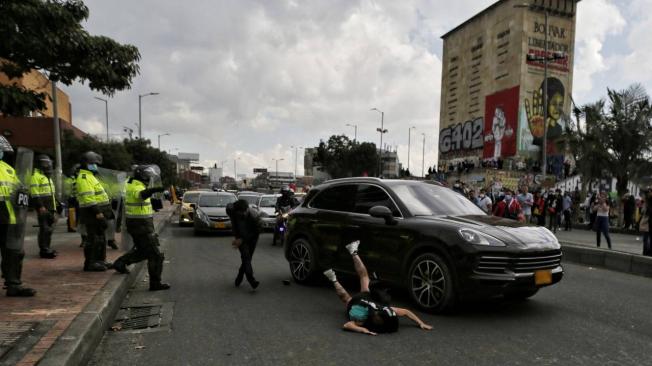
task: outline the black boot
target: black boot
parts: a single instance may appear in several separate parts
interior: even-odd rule
[[[7,288],[6,295],[9,297],[32,297],[36,294],[35,290],[30,288],[19,286],[13,286]]]
[[[41,258],[49,259],[53,259],[57,257],[58,253],[57,252],[53,250],[48,250],[50,251],[40,251],[39,255],[40,255]]]
[[[91,272],[103,272],[107,270],[107,268],[103,262],[100,262],[96,261],[84,265],[84,271]]]
[[[113,269],[120,273],[125,274],[129,274],[130,272],[128,268],[127,269],[127,264],[120,258],[113,263]]]
[[[150,291],[155,291],[166,290],[170,289],[170,285],[165,283],[158,282],[156,283],[150,283],[149,290]]]

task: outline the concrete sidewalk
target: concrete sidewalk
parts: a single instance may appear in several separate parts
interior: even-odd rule
[[[81,240],[78,233],[67,233],[65,219],[60,219],[53,235],[52,247],[60,253],[56,259],[41,259],[38,255],[37,234],[38,228],[31,226],[37,223],[32,214],[28,222],[25,245],[26,257],[24,261],[22,280],[24,285],[38,290],[34,298],[11,298],[0,295],[0,365],[35,365],[62,336],[83,314],[88,306],[96,303],[102,306],[117,301],[118,305],[123,300],[106,298],[107,294],[113,296],[115,292],[106,292],[107,287],[129,287],[122,283],[131,280],[131,276],[121,275],[112,270],[105,272],[83,272],[83,249],[79,247]],[[176,206],[168,205],[155,215],[155,225],[160,232],[176,210]],[[122,251],[107,248],[107,260],[112,261],[122,254]],[[120,247],[121,234],[117,233],[116,238]]]
[[[642,237],[638,235],[614,233],[610,233],[610,237],[612,241],[612,249],[608,249],[604,235],[601,239],[601,246],[599,249],[596,244],[596,232],[587,230],[577,229],[568,232],[564,231],[558,231],[556,235],[562,246],[565,261],[604,268],[616,271],[649,277],[652,277],[652,257],[642,256],[643,245]]]

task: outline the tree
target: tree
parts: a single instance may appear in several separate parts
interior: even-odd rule
[[[150,140],[142,139],[126,139],[122,142],[127,152],[132,156],[132,164],[157,164],[161,170],[161,177],[165,186],[172,185],[176,185],[178,181],[176,169],[176,164],[170,160],[165,152],[151,146]]]
[[[586,105],[576,111],[577,116],[583,115],[586,122],[586,131],[581,131],[578,126],[576,136],[570,135],[570,145],[576,157],[579,171],[591,178],[598,178],[604,175],[610,175],[617,179],[617,190],[620,197],[624,194],[630,181],[645,176],[652,168],[650,157],[652,153],[652,107],[649,96],[641,85],[635,84],[624,90],[614,90],[608,89],[608,100],[603,99],[591,104]]]
[[[338,178],[356,176],[360,176],[364,174],[375,176],[377,172],[378,159],[376,146],[373,143],[352,141],[345,135],[334,135],[329,138],[328,142],[321,141],[317,149],[316,163],[321,165],[324,170],[333,178]]]
[[[85,136],[80,139],[76,137],[69,131],[64,131],[62,141],[62,160],[64,173],[69,173],[72,168],[75,164],[79,163],[81,155],[85,152],[93,151],[103,156],[103,160],[102,167],[115,170],[126,171],[130,169],[132,162],[132,157],[123,144],[119,142],[111,142],[107,143],[90,136]]]
[[[90,35],[80,24],[89,17],[89,10],[81,0],[1,0],[0,5],[0,13],[2,17],[0,24],[0,70],[10,78],[19,78],[34,69],[46,72],[50,80],[68,85],[74,81],[87,82],[90,88],[107,95],[130,87],[132,80],[140,71],[137,63],[141,57],[136,46],[120,44],[107,37]],[[0,112],[6,115],[23,116],[31,111],[44,109],[45,94],[32,92],[17,84],[0,86]]]

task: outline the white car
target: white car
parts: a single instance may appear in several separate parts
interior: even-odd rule
[[[277,199],[282,195],[278,194],[269,194],[267,195],[261,195],[257,203],[258,209],[260,213],[263,224],[264,229],[274,230],[276,222],[275,207]]]

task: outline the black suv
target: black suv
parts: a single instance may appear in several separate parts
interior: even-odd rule
[[[515,221],[486,215],[465,197],[441,185],[424,182],[400,180],[382,180],[374,178],[347,178],[333,180],[312,189],[302,204],[291,212],[285,251],[293,279],[300,283],[310,282],[320,276],[322,270],[333,267],[336,271],[355,273],[345,245],[354,240],[361,240],[359,252],[370,272],[375,272],[380,279],[408,290],[412,299],[424,310],[438,312],[448,309],[458,300],[472,297],[503,296],[524,299],[534,295],[540,288],[559,282],[564,274],[561,265],[562,252],[556,237],[545,228],[528,226]]]

